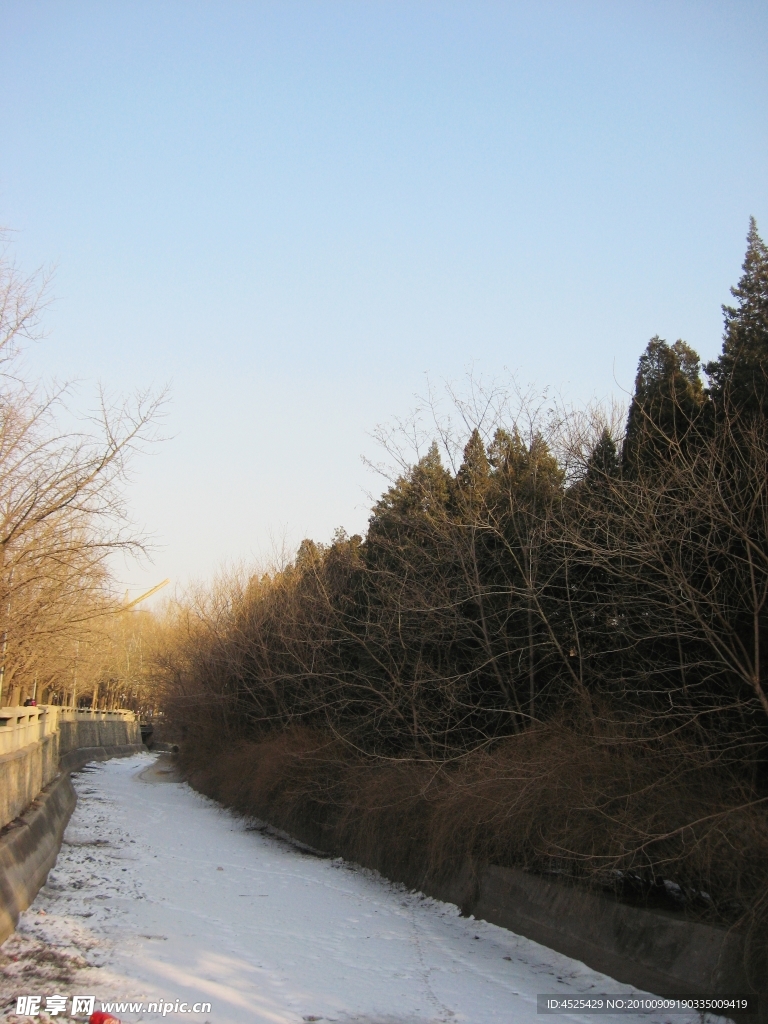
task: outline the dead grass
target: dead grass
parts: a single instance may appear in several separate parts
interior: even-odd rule
[[[658,877],[675,881],[688,896],[687,911],[716,920],[734,922],[760,903],[768,885],[768,824],[766,806],[723,768],[698,760],[692,750],[657,743],[611,742],[556,723],[472,753],[452,763],[368,757],[337,738],[300,727],[218,751],[186,747],[185,767],[196,787],[243,814],[257,816],[319,848],[344,855],[415,887],[448,876],[467,864],[521,865],[536,871],[559,871],[604,889],[623,875],[634,877],[649,893]]]

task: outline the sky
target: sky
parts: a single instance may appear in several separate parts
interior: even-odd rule
[[[549,388],[576,405],[630,394],[639,356],[651,336],[687,340],[706,360],[718,355],[724,303],[739,276],[750,214],[768,237],[768,8],[763,2],[537,0],[533,2],[335,2],[260,2],[5,0],[0,9],[0,215],[21,268],[55,267],[44,337],[25,354],[30,376],[74,382],[72,408],[85,415],[100,385],[116,396],[169,386],[161,443],[135,461],[127,497],[134,522],[153,540],[153,562],[118,564],[119,580],[135,595],[167,576],[180,588],[235,564],[264,565],[308,536],[328,541],[335,528],[364,532],[371,503],[385,484],[361,459],[378,460],[375,427],[407,416],[430,385],[514,376],[523,387]]]

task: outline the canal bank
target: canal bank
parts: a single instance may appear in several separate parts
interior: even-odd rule
[[[69,779],[69,772],[89,762],[133,754],[143,749],[137,716],[131,711],[94,711],[54,706],[0,707],[0,942],[13,931],[20,914],[34,899],[56,859],[63,833],[76,802],[76,796]]]
[[[456,906],[426,897],[337,858],[317,856],[265,831],[259,823],[238,817],[176,780],[172,765],[145,754],[92,766],[73,777],[79,801],[66,832],[59,860],[33,906],[23,914],[17,931],[3,946],[2,982],[6,1013],[21,983],[38,995],[92,993],[97,1000],[210,1002],[209,1014],[168,1014],[166,1018],[222,1024],[300,1024],[309,1020],[364,1024],[533,1024],[537,1019],[536,994],[628,993],[633,989],[568,957],[490,923],[462,916]],[[162,1019],[146,1011],[119,1013],[123,1021]],[[675,1024],[699,1024],[697,1014],[675,1016]],[[662,1024],[663,1016],[643,1016],[648,1024]],[[640,1017],[627,1016],[627,1024],[639,1024]]]

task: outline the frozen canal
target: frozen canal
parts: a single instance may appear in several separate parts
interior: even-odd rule
[[[3,946],[0,961],[5,1019],[30,1021],[13,1014],[17,994],[95,995],[98,1010],[102,1001],[211,1003],[208,1012],[168,1013],[165,1020],[299,1024],[304,1021],[385,1024],[552,1022],[638,1021],[635,1017],[536,1017],[536,994],[630,991],[579,963],[490,924],[461,917],[456,908],[411,893],[344,862],[313,857],[265,835],[173,779],[155,755],[144,754],[91,766],[73,778],[79,797],[56,867],[17,931]],[[162,1019],[145,1006],[115,1013],[124,1021]]]

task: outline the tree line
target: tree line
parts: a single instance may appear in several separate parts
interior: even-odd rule
[[[373,506],[365,537],[338,532],[328,545],[304,540],[291,562],[269,573],[226,577],[169,608],[156,652],[156,679],[187,739],[181,754],[203,790],[286,828],[308,827],[389,874],[412,882],[459,862],[513,864],[571,875],[643,900],[674,897],[690,911],[745,927],[753,977],[768,977],[768,817],[768,252],[752,220],[742,274],[725,315],[722,352],[704,367],[688,343],[652,338],[642,355],[628,412],[559,410],[476,386],[469,400],[455,397],[459,428],[435,417],[433,440],[410,462],[397,433],[381,435],[402,468]]]
[[[652,338],[640,360],[634,392],[623,431],[586,416],[561,417],[555,426],[532,417],[506,425],[493,416],[471,427],[457,470],[445,468],[437,441],[389,487],[373,508],[365,538],[338,533],[329,545],[304,540],[291,564],[221,595],[209,641],[180,674],[195,679],[240,728],[256,733],[299,722],[331,729],[371,752],[445,758],[508,735],[517,735],[566,712],[593,730],[610,727],[674,731],[723,757],[738,757],[756,773],[764,762],[768,708],[765,674],[768,583],[768,256],[752,221],[742,276],[726,315],[722,354],[705,368],[710,385],[705,388],[699,356],[685,343]]]

